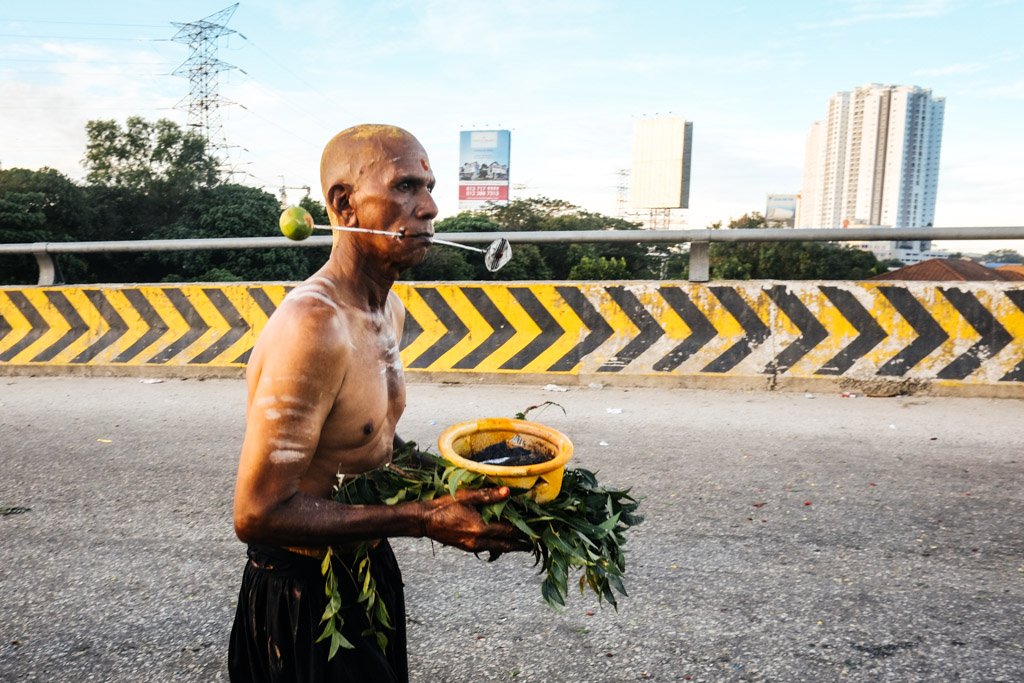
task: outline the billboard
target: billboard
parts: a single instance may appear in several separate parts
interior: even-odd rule
[[[768,194],[767,197],[765,217],[767,227],[780,227],[791,228],[795,227],[798,196],[797,194]]]
[[[630,203],[633,209],[669,209],[688,208],[693,124],[680,117],[666,117],[634,121],[633,136],[633,161],[631,174]]]
[[[459,180],[459,210],[473,210],[481,208],[488,202],[507,205],[509,197],[510,130],[505,130],[473,131],[460,131]]]

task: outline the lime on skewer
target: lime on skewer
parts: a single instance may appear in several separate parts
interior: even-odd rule
[[[310,213],[301,207],[297,206],[292,206],[283,211],[279,220],[279,226],[283,235],[289,239],[297,241],[301,241],[307,238],[312,234],[314,226],[314,222]]]

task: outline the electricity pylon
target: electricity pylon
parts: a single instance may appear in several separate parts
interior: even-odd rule
[[[221,161],[221,172],[229,179],[235,172],[230,160],[229,147],[224,133],[219,110],[220,105],[235,104],[217,94],[219,72],[238,68],[217,58],[218,39],[237,32],[225,26],[239,5],[237,3],[198,21],[186,23],[171,22],[179,30],[170,40],[188,45],[190,49],[190,55],[172,74],[189,78],[190,87],[189,94],[174,106],[187,112],[187,125],[195,128],[207,143],[207,150]]]

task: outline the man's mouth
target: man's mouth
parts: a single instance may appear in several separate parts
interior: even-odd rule
[[[403,228],[398,231],[397,236],[398,239],[410,239],[421,240],[431,242],[433,238],[433,231],[429,231],[417,232],[411,231],[406,228]]]

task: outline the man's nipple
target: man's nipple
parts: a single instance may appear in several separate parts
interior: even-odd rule
[[[373,432],[374,428],[372,422],[364,425],[363,429],[364,435],[369,435]]]

